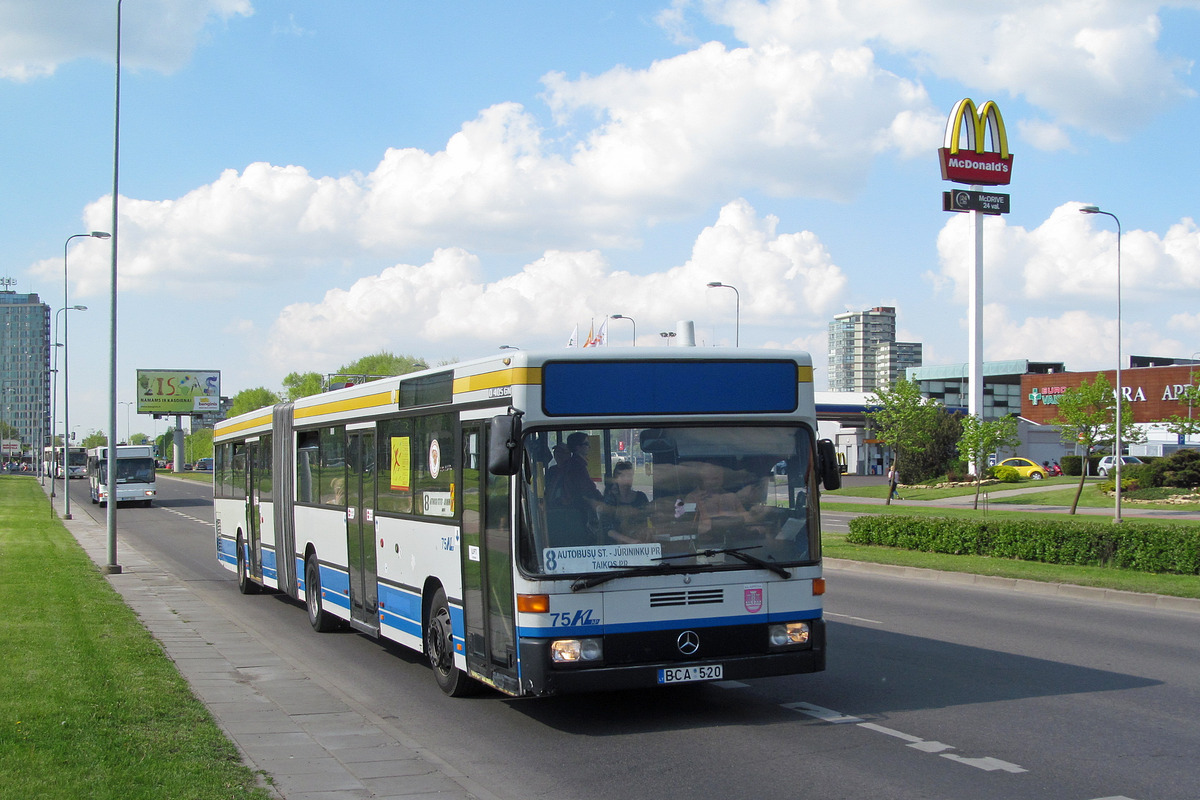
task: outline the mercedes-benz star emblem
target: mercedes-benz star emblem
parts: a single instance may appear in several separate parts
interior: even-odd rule
[[[681,633],[677,639],[677,646],[679,651],[685,655],[694,655],[698,650],[700,646],[700,640],[698,634],[690,629]]]

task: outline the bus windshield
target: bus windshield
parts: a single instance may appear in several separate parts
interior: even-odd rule
[[[819,532],[812,432],[805,426],[694,427],[569,429],[539,430],[527,433],[520,550],[523,569],[531,575],[554,576],[629,570],[635,575],[650,567],[704,569],[751,569],[816,562],[819,558]]]
[[[154,459],[150,458],[118,458],[117,463],[116,482],[120,484],[139,483],[155,483]],[[101,462],[98,466],[98,482],[102,484],[107,482],[107,462]]]

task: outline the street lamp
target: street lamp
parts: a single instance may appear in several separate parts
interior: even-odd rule
[[[126,439],[126,444],[132,444],[131,439],[130,411],[130,407],[134,405],[134,401],[122,401],[118,404],[126,407],[126,417],[127,427],[125,441]]]
[[[615,320],[622,319],[630,321],[633,327],[633,346],[636,346],[636,322],[632,317],[620,314],[613,314],[610,318]]]
[[[676,337],[676,332],[672,331],[665,331],[658,334],[666,340],[668,348],[670,345],[672,339]]]
[[[727,288],[732,289],[735,293],[735,347],[739,347],[740,329],[740,294],[736,287],[720,282],[710,282],[706,285],[710,288]]]
[[[63,327],[64,363],[63,367],[64,401],[64,430],[69,431],[69,374],[68,353],[69,329],[68,316],[64,316]],[[78,234],[70,236],[64,241],[64,293],[63,308],[69,308],[68,295],[68,288],[67,259],[69,242],[75,238],[86,238],[107,239],[111,238],[111,234],[103,231],[93,231],[86,234]],[[64,520],[72,519],[70,512],[69,483],[69,467],[66,462],[66,441],[64,438]]]
[[[1117,224],[1117,345],[1116,390],[1115,421],[1115,444],[1114,451],[1116,468],[1115,505],[1114,522],[1121,523],[1122,473],[1123,457],[1122,453],[1121,420],[1123,405],[1123,397],[1121,363],[1122,359],[1121,326],[1121,224],[1119,218],[1113,213],[1101,210],[1098,206],[1081,206],[1080,212],[1086,214],[1098,214],[1111,217]]]
[[[108,499],[106,519],[107,561],[103,571],[107,574],[119,574],[122,570],[117,562],[116,517],[116,489],[115,446],[117,435],[117,312],[119,177],[120,131],[121,25],[121,0],[117,0],[116,15],[113,174],[113,186],[111,198],[111,230],[112,236],[110,278],[109,360],[108,451],[110,467],[107,471],[107,493]]]
[[[51,455],[51,498],[55,497],[55,457],[56,450],[54,445],[56,418],[58,359],[58,348],[62,347],[64,351],[64,387],[66,383],[66,343],[58,341],[58,317],[68,310],[86,311],[88,307],[81,305],[60,308],[56,313],[55,320],[55,343],[53,376],[52,401]],[[67,468],[65,432],[64,435],[63,458],[64,480],[64,487],[69,489]],[[65,507],[64,512],[65,518],[70,519],[69,508]],[[66,406],[65,389],[64,389],[64,411]],[[66,420],[64,420],[64,427],[66,430]]]

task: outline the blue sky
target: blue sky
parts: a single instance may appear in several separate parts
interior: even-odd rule
[[[118,399],[132,400],[136,368],[221,369],[224,393],[278,384],[289,371],[326,371],[380,348],[439,361],[481,355],[503,344],[552,349],[614,312],[636,319],[639,346],[662,346],[658,333],[692,319],[702,346],[731,346],[735,335],[732,293],[705,288],[714,279],[740,288],[741,345],[810,349],[824,389],[827,323],[843,310],[896,305],[902,339],[924,342],[927,365],[966,360],[966,218],[943,212],[936,154],[950,109],[962,97],[999,102],[1015,157],[1011,215],[989,219],[985,234],[985,358],[1059,360],[1078,370],[1112,367],[1116,350],[1115,225],[1077,212],[1080,204],[1098,204],[1122,219],[1123,352],[1188,356],[1200,349],[1200,234],[1196,225],[1200,1],[945,3],[928,0],[693,0],[436,4],[371,0],[351,4],[268,0],[123,0]],[[59,309],[66,236],[111,226],[115,2],[0,0],[0,228],[4,243],[0,270]],[[69,250],[70,301],[90,306],[71,318],[72,420],[83,433],[106,426],[109,244],[76,238]],[[613,344],[631,342],[630,324],[610,322]],[[133,417],[132,430],[154,433],[151,419]]]

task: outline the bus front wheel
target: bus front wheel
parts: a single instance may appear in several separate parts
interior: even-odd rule
[[[253,594],[258,592],[258,585],[251,579],[247,562],[244,543],[243,539],[239,536],[237,540],[236,549],[236,554],[239,592],[244,595]]]
[[[321,587],[318,563],[315,554],[307,559],[305,571],[305,597],[309,620],[313,629],[318,632],[329,632],[335,630],[338,624],[337,620],[331,613],[324,609],[321,597]]]
[[[475,681],[454,665],[454,651],[452,625],[445,590],[440,587],[434,595],[429,608],[429,613],[426,622],[426,649],[436,681],[443,692],[451,697],[459,697],[471,694],[480,686]]]

